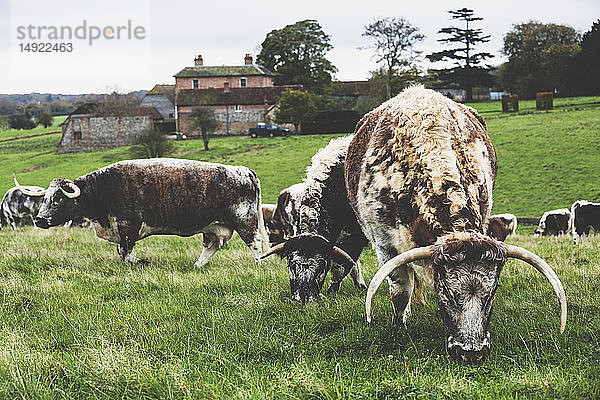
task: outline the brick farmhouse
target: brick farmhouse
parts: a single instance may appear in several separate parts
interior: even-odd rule
[[[213,109],[220,126],[213,134],[220,135],[243,135],[248,133],[248,129],[255,126],[260,122],[269,122],[283,92],[290,89],[301,89],[301,86],[273,86],[273,79],[274,74],[263,67],[253,63],[252,55],[246,54],[243,66],[205,66],[201,55],[195,58],[193,67],[187,67],[175,74],[175,114],[177,121],[177,131],[188,136],[194,136],[199,133],[194,129],[190,116],[193,109],[201,106]]]

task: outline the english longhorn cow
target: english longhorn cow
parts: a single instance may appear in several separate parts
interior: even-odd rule
[[[136,241],[151,235],[168,234],[188,236],[203,232],[203,251],[196,263],[199,268],[205,265],[216,252],[225,245],[235,230],[250,248],[256,260],[260,259],[263,245],[268,245],[262,216],[260,183],[254,172],[250,168],[178,159],[159,158],[155,159],[120,161],[71,181],[63,178],[54,179],[46,191],[43,203],[36,217],[36,225],[43,228],[60,225],[71,219],[82,216],[91,219],[97,236],[117,244],[118,253],[125,262],[145,262],[130,254]]]
[[[561,332],[565,329],[567,311],[565,294],[560,281],[552,269],[539,257],[525,249],[505,244],[485,234],[492,204],[492,195],[497,169],[496,156],[482,119],[474,109],[455,102],[434,91],[417,86],[407,89],[364,116],[358,123],[355,136],[349,147],[345,163],[345,174],[349,198],[367,238],[373,243],[381,267],[372,279],[367,293],[366,306],[367,321],[371,322],[373,296],[384,279],[388,279],[393,310],[393,322],[406,323],[413,291],[421,282],[433,286],[437,299],[439,312],[447,329],[447,349],[452,358],[465,363],[479,363],[489,355],[490,345],[489,322],[500,273],[508,257],[513,257],[526,261],[547,277],[559,299],[561,311]]]
[[[538,227],[535,231],[535,236],[557,236],[567,234],[570,229],[571,212],[567,208],[563,209],[558,209],[545,212],[542,216],[539,222]]]
[[[290,284],[292,299],[302,303],[312,300],[318,297],[327,273],[331,268],[332,276],[328,292],[337,292],[343,279],[350,273],[356,286],[366,290],[366,285],[362,276],[358,259],[362,250],[368,243],[347,200],[343,170],[346,152],[352,136],[335,139],[313,156],[304,181],[297,189],[301,189],[297,220],[292,219],[294,236],[272,248],[263,258],[276,253],[287,258],[290,275]]]
[[[573,236],[574,243],[577,244],[581,241],[585,242],[591,228],[593,228],[595,232],[600,232],[600,203],[594,203],[587,201],[581,200],[574,203],[571,208],[571,229]]]
[[[18,188],[14,187],[8,190],[4,196],[0,205],[0,228],[8,224],[15,230],[19,227],[28,224],[33,225],[35,217],[42,203],[44,195],[44,188],[36,186],[28,186],[24,188],[27,194]]]

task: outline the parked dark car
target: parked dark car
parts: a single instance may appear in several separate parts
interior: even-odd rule
[[[267,137],[283,136],[287,136],[289,133],[289,129],[282,128],[275,124],[258,123],[257,128],[249,128],[249,133],[252,138],[269,136]]]

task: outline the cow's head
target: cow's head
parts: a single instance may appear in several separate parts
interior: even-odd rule
[[[334,245],[322,236],[311,234],[302,234],[277,245],[268,251],[262,258],[265,258],[271,255],[276,254],[287,258],[290,277],[290,284],[292,299],[299,302],[304,303],[318,298],[319,294],[324,282],[326,275],[330,268],[332,260],[342,265],[355,264],[350,256],[342,250]]]
[[[61,225],[74,218],[80,216],[79,206],[77,199],[81,194],[80,188],[71,181],[64,178],[55,178],[45,192],[44,199],[36,217],[35,222],[36,226],[45,229],[54,226]]]
[[[475,233],[449,234],[441,238],[433,245],[410,250],[395,257],[382,266],[372,280],[368,290],[366,303],[367,319],[370,323],[373,296],[382,281],[397,268],[405,268],[407,263],[418,260],[428,260],[432,263],[434,275],[434,286],[438,303],[439,312],[448,331],[448,353],[453,359],[468,363],[478,363],[486,359],[490,351],[490,342],[489,325],[495,295],[501,270],[508,257],[513,257],[526,261],[545,275],[552,285],[559,299],[561,308],[561,333],[566,325],[566,297],[560,281],[552,269],[538,256],[522,248],[501,243],[487,236]]]

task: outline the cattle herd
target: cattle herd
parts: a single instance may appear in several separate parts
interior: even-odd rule
[[[7,192],[1,204],[0,222],[15,229],[29,221],[42,229],[89,219],[97,236],[117,244],[117,251],[124,262],[145,263],[131,254],[135,242],[150,235],[171,234],[186,236],[203,233],[203,249],[195,265],[201,267],[237,233],[258,261],[274,254],[287,259],[292,300],[302,303],[318,298],[329,270],[332,278],[327,292],[336,292],[347,274],[359,290],[366,290],[366,316],[371,322],[373,295],[387,278],[393,313],[392,323],[406,324],[412,299],[418,299],[424,284],[435,291],[439,312],[447,331],[447,349],[450,357],[460,362],[478,363],[486,359],[490,351],[489,323],[502,266],[511,257],[525,261],[547,278],[560,303],[560,332],[565,330],[567,313],[565,292],[559,279],[547,262],[528,250],[503,243],[505,237],[516,232],[517,218],[511,214],[490,215],[497,168],[495,152],[486,131],[485,123],[475,110],[434,92],[415,85],[362,117],[353,135],[335,139],[313,156],[303,181],[281,191],[276,205],[261,204],[260,180],[250,168],[178,159],[124,160],[75,179],[55,178],[47,188],[20,185],[14,176],[15,187]],[[559,235],[571,232],[575,243],[586,238],[591,228],[600,229],[600,205],[580,200],[567,209],[546,212],[540,220],[536,235]],[[367,287],[362,274],[359,255],[370,242],[381,266]]]

